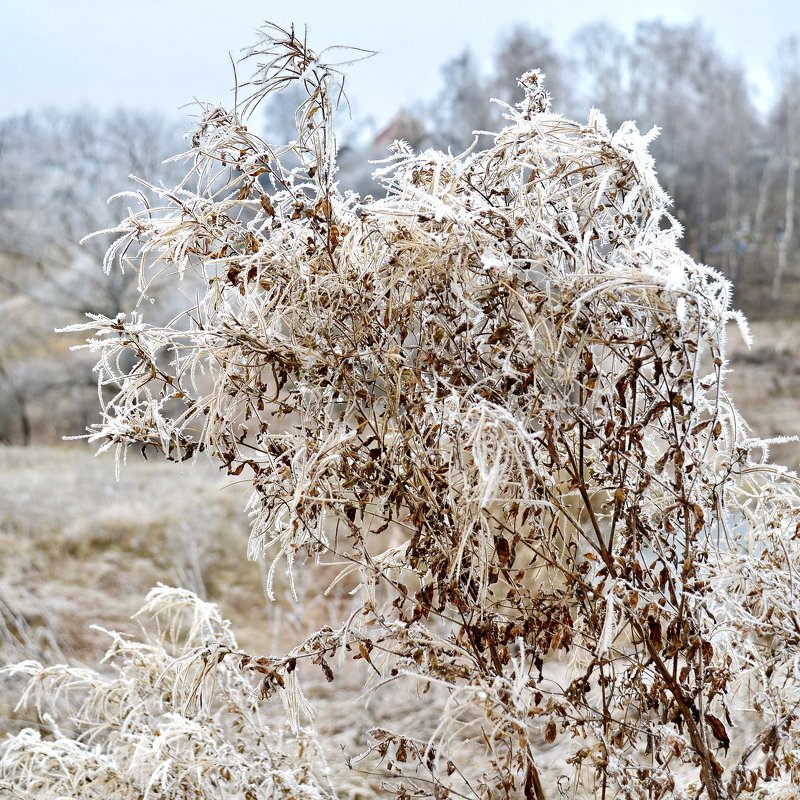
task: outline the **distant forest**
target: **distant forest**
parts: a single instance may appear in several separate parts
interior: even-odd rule
[[[500,39],[490,65],[484,70],[468,50],[442,67],[443,89],[433,101],[399,109],[390,124],[376,132],[367,121],[341,114],[339,184],[365,194],[379,191],[370,174],[396,138],[420,150],[433,145],[460,154],[474,144],[476,131],[498,131],[503,125],[503,105],[521,99],[516,78],[533,68],[542,68],[554,112],[584,121],[591,106],[601,109],[613,129],[633,120],[643,132],[656,125],[661,131],[649,146],[662,184],[675,201],[671,212],[684,228],[683,246],[695,259],[718,268],[735,283],[735,305],[753,319],[800,318],[800,238],[795,230],[797,168],[800,161],[800,43],[790,38],[774,54],[772,105],[757,104],[751,77],[721,51],[710,32],[699,25],[681,26],[641,22],[629,38],[605,23],[581,28],[562,52],[543,31],[517,26]],[[124,197],[105,202],[119,190],[148,191],[127,179],[131,173],[155,184],[176,185],[188,168],[180,161],[162,161],[188,148],[181,134],[191,123],[125,110],[103,115],[86,107],[70,112],[42,110],[0,121],[0,442],[28,442],[81,433],[94,414],[97,388],[88,357],[65,353],[74,342],[52,330],[82,319],[87,312],[114,316],[142,304],[149,319],[165,321],[171,315],[167,304],[143,301],[135,273],[102,272],[103,255],[115,237],[112,231],[78,244],[89,232],[114,228],[129,203]],[[247,123],[277,145],[292,139],[295,97],[289,92],[278,96]],[[489,142],[486,133],[477,136],[478,149]]]

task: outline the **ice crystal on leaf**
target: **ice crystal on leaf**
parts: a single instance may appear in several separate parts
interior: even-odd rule
[[[522,76],[525,95],[489,148],[457,156],[398,144],[379,172],[386,196],[363,199],[337,191],[334,119],[341,78],[292,33],[273,30],[252,56],[265,61],[240,108],[208,108],[193,139],[188,176],[175,190],[159,190],[163,208],[145,207],[122,222],[115,254],[125,259],[125,242],[135,241],[142,284],[184,281],[199,293],[172,325],[154,328],[137,319],[92,317],[84,326],[97,353],[103,415],[89,436],[104,447],[156,449],[175,461],[203,453],[253,486],[251,554],[269,553],[295,570],[315,570],[315,562],[341,562],[357,605],[338,628],[325,628],[284,656],[258,660],[227,647],[207,651],[202,684],[231,659],[247,671],[268,667],[271,685],[294,709],[302,700],[294,666],[302,657],[333,679],[330,658],[350,654],[380,674],[373,691],[388,692],[395,681],[418,680],[443,714],[430,733],[377,727],[365,759],[400,796],[542,797],[555,795],[642,798],[743,796],[769,779],[794,779],[800,743],[798,653],[798,486],[796,476],[769,466],[725,392],[725,325],[740,318],[730,311],[730,286],[721,275],[679,251],[679,233],[643,137],[631,122],[612,134],[598,111],[584,125],[553,114],[537,71]],[[248,130],[246,110],[292,81],[306,89],[295,142],[279,151]]]

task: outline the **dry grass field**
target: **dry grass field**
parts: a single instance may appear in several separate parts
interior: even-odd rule
[[[80,662],[97,663],[109,640],[92,625],[124,631],[136,630],[129,616],[140,607],[147,591],[159,582],[184,586],[217,601],[227,615],[237,620],[244,636],[266,618],[258,566],[243,559],[247,537],[247,520],[242,511],[243,493],[238,487],[227,487],[211,467],[204,465],[179,466],[135,460],[122,469],[120,482],[115,481],[113,457],[94,457],[88,448],[79,444],[48,447],[0,449],[0,661],[7,663],[31,658],[47,663]],[[5,681],[0,687],[0,730],[17,727],[13,708],[18,687]]]
[[[728,344],[731,372],[728,377],[728,390],[756,436],[765,437],[800,435],[800,322],[776,322],[757,322],[750,325],[754,341],[751,348],[747,348],[737,330],[731,329]],[[771,460],[797,470],[800,466],[800,442],[791,442],[772,447]]]
[[[351,604],[343,584],[329,597],[323,593],[333,572],[297,568],[295,587],[302,602],[292,601],[283,567],[277,569],[275,584],[276,602],[267,602],[263,588],[264,566],[247,560],[248,518],[244,511],[248,490],[205,463],[178,465],[131,458],[115,481],[113,456],[95,457],[84,444],[68,444],[52,447],[0,448],[0,664],[33,659],[45,664],[68,663],[97,667],[110,641],[100,628],[138,635],[138,625],[130,616],[141,607],[149,589],[159,583],[185,587],[216,603],[233,625],[240,646],[254,654],[282,653],[322,625],[340,618],[342,603]],[[357,700],[366,676],[360,669],[341,670],[334,664],[337,675],[334,694],[315,668],[304,675],[304,687],[319,714],[314,724],[325,743],[344,796],[375,796],[369,780],[343,767],[342,748],[354,755],[365,746],[364,732],[401,708],[406,719],[427,711],[412,691],[395,693],[390,703],[374,702],[367,711]],[[24,682],[0,676],[0,737],[36,722],[33,708],[14,710]],[[273,711],[282,713],[278,699]]]

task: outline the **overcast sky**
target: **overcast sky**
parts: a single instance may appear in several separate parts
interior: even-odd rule
[[[308,26],[312,48],[342,43],[380,51],[377,57],[348,69],[348,92],[359,117],[372,116],[379,125],[399,106],[432,97],[440,85],[440,66],[468,45],[483,60],[492,52],[500,35],[516,22],[524,22],[547,32],[561,49],[579,26],[603,18],[628,34],[638,20],[660,18],[669,23],[688,23],[699,19],[714,35],[722,50],[746,65],[751,81],[764,94],[776,45],[787,36],[800,33],[800,3],[795,0],[669,0],[606,0],[488,2],[420,0],[349,2],[345,0],[308,0],[291,4],[269,0],[241,0],[232,4],[202,0],[0,0],[0,117],[53,105],[64,109],[86,104],[104,110],[120,106],[160,111],[171,116],[194,98],[222,104],[229,102],[232,73],[228,55],[254,42],[256,28],[267,18],[282,25]]]

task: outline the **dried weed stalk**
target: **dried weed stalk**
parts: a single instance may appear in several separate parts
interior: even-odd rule
[[[326,769],[309,738],[301,732],[292,741],[269,729],[248,681],[233,663],[194,659],[195,651],[213,637],[219,649],[236,647],[228,622],[221,619],[216,608],[184,590],[162,587],[152,590],[138,616],[147,620],[141,642],[111,631],[104,672],[65,666],[44,667],[35,661],[23,662],[2,671],[29,679],[19,705],[33,707],[42,723],[39,730],[30,727],[5,742],[0,761],[0,796],[24,800],[60,800],[64,798],[131,800],[185,800],[189,798],[245,798],[251,800],[325,800],[334,796],[320,776]],[[214,672],[214,689],[198,696],[192,674]],[[188,655],[191,662],[188,675],[170,667]]]
[[[795,780],[800,759],[799,578],[800,528],[797,478],[766,463],[767,444],[753,440],[723,389],[725,326],[732,318],[729,283],[684,254],[643,137],[631,123],[612,133],[597,111],[582,125],[553,114],[536,70],[520,78],[526,95],[488,149],[456,156],[432,150],[416,154],[400,141],[379,171],[387,196],[377,200],[339,193],[335,184],[334,112],[340,87],[337,74],[292,34],[272,28],[253,56],[266,58],[243,109],[208,108],[192,141],[190,173],[178,188],[158,189],[165,207],[135,211],[121,225],[108,264],[135,242],[142,287],[164,281],[202,288],[174,325],[153,328],[139,313],[86,323],[98,362],[104,416],[89,438],[121,453],[133,444],[181,461],[203,451],[229,472],[253,482],[251,557],[267,552],[305,571],[315,562],[340,562],[357,586],[357,609],[335,630],[325,629],[284,656],[261,660],[219,649],[295,703],[297,658],[310,658],[332,679],[331,658],[343,650],[377,669],[376,691],[407,675],[447,697],[436,731],[372,730],[372,754],[398,797],[709,797],[738,797],[772,779]],[[291,80],[307,88],[295,143],[278,151],[247,129],[240,112]],[[745,727],[748,711],[761,720],[754,733]]]

